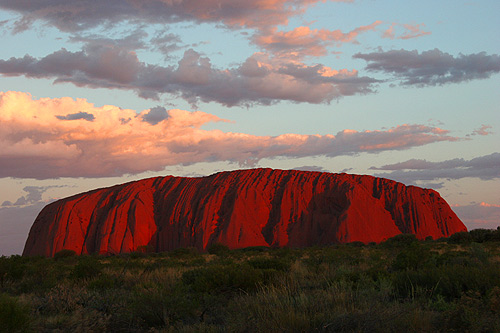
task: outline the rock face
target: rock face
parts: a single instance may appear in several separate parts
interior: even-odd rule
[[[131,252],[144,245],[155,251],[165,251],[183,247],[194,247],[203,250],[214,243],[221,243],[235,249],[252,246],[295,247],[353,242],[379,242],[401,233],[413,233],[420,239],[430,236],[437,239],[467,229],[436,191],[401,184],[387,179],[356,175],[298,171],[290,170],[254,169],[218,173],[207,177],[198,178],[162,177],[146,179],[80,194],[51,203],[40,212],[31,229],[23,254],[50,256],[63,249],[75,250],[77,254]]]

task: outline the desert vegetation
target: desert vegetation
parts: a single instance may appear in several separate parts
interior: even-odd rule
[[[353,332],[449,331],[500,332],[500,230],[473,230],[456,234],[446,239],[418,241],[413,235],[400,235],[379,244],[355,243],[298,249],[285,248],[275,249],[260,247],[231,250],[220,244],[213,245],[205,254],[189,248],[163,253],[147,253],[147,247],[138,252],[113,256],[76,256],[72,250],[62,250],[53,258],[12,256],[0,258],[0,332],[102,331],[135,332],[147,331],[176,332],[308,332],[312,331]]]

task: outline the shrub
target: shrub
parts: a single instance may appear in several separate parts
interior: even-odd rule
[[[354,241],[346,244],[347,246],[360,247],[364,247],[365,245],[366,244],[360,241]]]
[[[261,283],[263,283],[274,275],[275,270],[263,270],[255,269],[248,265],[217,265],[197,268],[183,273],[182,278],[182,282],[186,285],[191,287],[193,291],[205,293],[215,293],[240,290],[247,291],[253,290]]]
[[[63,276],[63,272],[54,265],[54,261],[47,258],[43,258],[39,260],[32,261],[25,265],[25,273],[19,284],[18,293],[25,293],[36,290],[36,291],[47,290],[53,287],[57,284],[59,279]]]
[[[399,234],[386,240],[385,242],[381,243],[382,246],[388,248],[398,247],[402,247],[407,246],[413,243],[418,241],[415,235],[413,234]]]
[[[470,292],[477,292],[484,296],[496,286],[500,286],[500,270],[497,266],[489,265],[480,265],[467,266],[451,264],[435,267],[427,267],[417,270],[400,271],[393,274],[393,282],[395,289],[400,296],[405,297],[413,297],[418,290],[428,293],[424,296],[432,296],[441,295],[448,300],[456,299],[460,298],[463,293]]]
[[[30,311],[29,307],[19,303],[15,298],[9,296],[4,294],[0,294],[0,332],[24,332],[29,330],[30,324]]]
[[[106,290],[118,288],[120,285],[119,286],[119,281],[116,277],[108,275],[109,274],[101,274],[88,283],[88,288],[91,289]]]
[[[10,279],[11,280],[20,280],[24,276],[26,269],[26,263],[29,259],[16,255],[9,257],[4,256],[0,257],[0,277],[4,280]]]
[[[465,232],[459,232],[452,234],[449,238],[448,236],[447,242],[451,244],[467,244],[473,241],[471,234],[468,234],[470,233],[463,231]]]
[[[76,252],[73,250],[66,249],[62,249],[54,254],[54,258],[55,260],[59,260],[63,258],[71,257],[76,256]]]
[[[415,270],[421,268],[424,264],[430,257],[430,252],[421,245],[419,243],[415,242],[408,247],[402,250],[397,256],[392,265],[393,268],[397,270],[406,270],[411,269]]]
[[[248,264],[254,268],[259,269],[273,269],[279,271],[287,271],[289,270],[291,265],[290,261],[287,261],[282,259],[276,258],[266,258],[261,257],[253,259],[252,259],[248,261]]]
[[[174,250],[168,252],[168,255],[171,257],[185,258],[186,257],[198,257],[200,254],[198,250],[196,248],[192,247],[187,247],[189,248],[178,248]]]
[[[240,252],[254,252],[258,253],[263,252],[267,252],[271,249],[267,246],[250,246],[252,247],[247,247],[239,249],[237,250]]]
[[[499,229],[495,230],[489,229],[474,229],[469,231],[469,233],[473,242],[481,243],[491,241],[500,241],[500,231]]]
[[[198,320],[196,311],[199,306],[199,300],[192,297],[183,290],[179,288],[173,287],[157,286],[156,288],[147,290],[139,290],[133,294],[129,310],[133,313],[129,314],[139,320],[138,324],[141,326],[160,328],[173,326],[180,322],[192,322]]]
[[[222,256],[228,254],[230,250],[227,246],[219,243],[214,243],[207,248],[208,253],[213,254],[220,256]]]
[[[103,266],[97,258],[89,256],[80,257],[78,262],[73,268],[71,275],[74,278],[79,279],[92,278],[100,274],[102,270]]]
[[[131,259],[137,259],[146,257],[146,252],[144,252],[137,250],[139,251],[134,251],[129,254]]]

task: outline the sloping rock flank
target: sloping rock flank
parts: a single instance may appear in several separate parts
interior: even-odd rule
[[[402,184],[391,180],[367,176],[287,170],[254,169],[218,173],[207,177],[187,178],[169,176],[146,179],[80,194],[51,203],[40,212],[31,229],[23,254],[50,256],[63,249],[75,250],[77,254],[100,253],[112,254],[135,251],[144,245],[154,251],[165,251],[183,247],[194,247],[203,250],[214,243],[221,243],[235,249],[252,246],[299,247],[358,241],[365,242],[379,242],[401,233],[412,233],[421,239],[430,236],[437,239],[467,229],[436,191]]]

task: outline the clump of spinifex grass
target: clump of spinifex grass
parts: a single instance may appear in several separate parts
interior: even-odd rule
[[[289,331],[376,332],[399,331],[500,331],[500,230],[474,230],[445,239],[420,241],[411,235],[400,235],[383,243],[366,245],[359,243],[299,249],[273,249],[262,247],[232,250],[218,243],[203,254],[192,248],[162,253],[139,252],[108,257],[96,256],[77,256],[71,251],[64,250],[52,258],[0,257],[0,332],[51,331],[253,331],[266,332]]]

